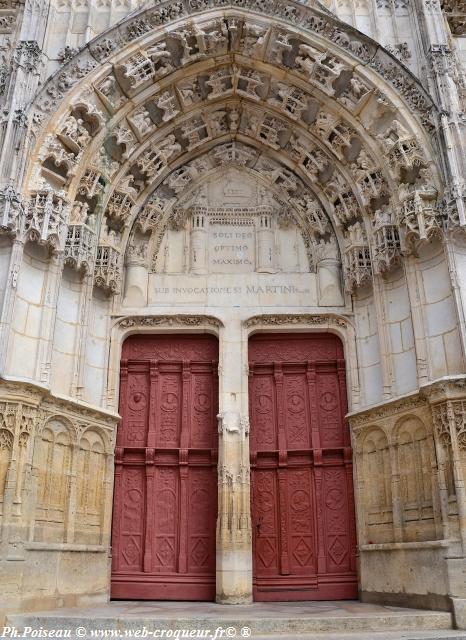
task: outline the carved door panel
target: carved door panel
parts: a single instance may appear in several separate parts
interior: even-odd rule
[[[344,361],[341,341],[329,334],[296,335],[271,334],[252,336],[249,345],[250,377],[249,390],[251,433],[251,493],[253,532],[254,576],[254,596],[256,600],[316,600],[357,598],[357,587],[355,553],[356,547],[350,440],[348,427],[344,417],[347,410]]]
[[[218,348],[216,339],[211,336],[133,336],[124,343],[121,366],[120,409],[122,421],[117,434],[112,552],[112,597],[120,599],[140,599],[213,600],[215,595],[215,532],[217,509],[217,466],[218,440],[216,416],[218,412]]]

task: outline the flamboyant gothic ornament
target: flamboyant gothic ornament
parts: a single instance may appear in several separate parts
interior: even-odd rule
[[[8,185],[0,191],[0,231],[13,236],[18,236],[24,222],[24,208],[20,198],[13,186]]]
[[[388,272],[395,264],[400,262],[401,258],[401,248],[398,228],[393,217],[392,211],[387,205],[375,212],[373,222],[373,248],[372,263],[375,274]]]
[[[365,231],[360,221],[348,227],[345,237],[344,258],[344,274],[345,290],[350,293],[356,288],[370,282],[372,274],[372,266],[369,247],[367,241]]]
[[[403,198],[398,213],[398,223],[402,229],[406,246],[412,250],[416,244],[428,241],[435,235],[440,235],[442,227],[439,211],[437,205],[437,200],[438,194],[436,188],[426,188],[421,190],[416,189],[408,193]]]
[[[52,252],[57,253],[63,250],[64,238],[69,212],[69,205],[61,194],[49,190],[40,192],[32,196],[26,204],[25,211],[25,219],[24,232],[27,239],[48,246]]]
[[[112,294],[120,293],[122,278],[121,272],[122,268],[122,256],[120,252],[112,242],[112,239],[105,238],[105,243],[99,244],[97,247],[94,270],[94,281],[95,285],[107,293]]]

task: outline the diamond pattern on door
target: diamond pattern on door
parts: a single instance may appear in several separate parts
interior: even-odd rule
[[[253,530],[254,576],[254,596],[256,600],[317,600],[357,598],[355,521],[352,509],[352,474],[349,432],[344,417],[346,410],[345,372],[342,346],[337,337],[329,334],[297,335],[254,335],[249,343],[251,446],[251,495]]]
[[[217,508],[217,465],[218,437],[216,416],[218,412],[218,344],[213,336],[172,336],[133,336],[124,343],[121,367],[120,410],[122,421],[117,434],[112,552],[112,573],[111,596],[117,599],[140,599],[213,600],[215,596],[215,531]]]

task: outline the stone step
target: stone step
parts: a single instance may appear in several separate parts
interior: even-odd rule
[[[308,633],[296,635],[297,634],[283,634],[251,635],[250,640],[295,640],[298,638],[300,640],[466,640],[466,631],[455,630],[401,631],[368,632],[348,633]],[[83,640],[82,636],[71,635],[66,640]],[[122,630],[118,640],[123,638],[128,639]],[[28,638],[33,636],[16,636],[16,640],[20,640],[21,637]],[[243,640],[243,636],[239,635],[234,637],[238,640]],[[209,637],[202,640],[212,640],[213,636]],[[88,640],[92,636],[85,636],[84,640]],[[118,636],[107,636],[114,638]],[[180,640],[184,640],[181,636]]]
[[[298,640],[466,640],[466,631],[452,630],[440,630],[418,631],[414,630],[412,631],[395,631],[373,632],[343,633],[322,633],[300,634]],[[296,635],[284,634],[251,635],[251,640],[296,640]]]
[[[466,631],[450,630],[434,630],[432,631],[421,631],[371,632],[347,633],[301,634],[297,635],[283,634],[251,635],[249,640],[361,640],[466,640]],[[17,635],[14,640],[27,640],[33,636],[25,636]],[[82,637],[73,635],[67,637],[66,640],[83,640]],[[128,637],[122,633],[117,640],[128,640]],[[201,640],[213,640],[214,636],[205,637]],[[243,640],[242,635],[235,636],[236,640]],[[90,640],[91,636],[85,636],[84,640]],[[105,636],[108,638],[116,638],[116,636]],[[172,640],[177,640],[175,636],[171,636]],[[178,640],[185,640],[181,636]]]
[[[99,637],[156,638],[155,630],[202,630],[211,632],[209,637],[220,639],[235,637],[250,637],[256,640],[263,636],[270,640],[274,637],[305,640],[308,636],[314,640],[333,640],[333,636],[339,639],[375,640],[377,632],[386,635],[382,637],[390,638],[389,633],[408,640],[427,638],[466,638],[466,632],[453,632],[451,614],[447,612],[429,611],[363,604],[358,602],[336,603],[293,603],[255,604],[247,606],[224,606],[211,603],[113,603],[101,606],[12,615],[8,616],[6,625],[13,627],[20,633],[26,628],[35,629],[66,629],[76,636],[76,629],[85,630],[83,637],[98,637],[90,630],[101,630],[109,632]],[[139,630],[147,630],[147,635],[135,634]],[[225,631],[222,636],[218,631],[219,627]],[[118,635],[112,635],[110,631],[116,631]]]

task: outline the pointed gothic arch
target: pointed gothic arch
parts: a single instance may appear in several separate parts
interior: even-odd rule
[[[285,7],[261,2],[247,6],[190,3],[189,9],[175,2],[141,11],[89,43],[46,83],[32,106],[35,140],[24,180],[28,195],[26,228],[36,225],[46,206],[51,207],[62,235],[66,234],[66,217],[71,223],[66,250],[71,265],[88,270],[97,246],[106,247],[109,227],[118,236],[112,269],[120,272],[134,221],[157,237],[156,225],[166,225],[164,215],[209,165],[204,158],[232,143],[243,150],[243,157],[214,160],[257,169],[272,187],[281,186],[286,204],[302,214],[309,207],[319,219],[328,218],[329,227],[307,230],[314,243],[325,242],[333,228],[341,253],[348,253],[345,278],[348,292],[370,280],[372,268],[376,273],[387,271],[400,259],[401,252],[414,251],[417,243],[439,233],[442,223],[438,208],[444,189],[438,158],[439,141],[435,129],[436,106],[417,81],[397,59],[373,41],[319,9],[296,4]],[[44,240],[57,247],[56,237],[46,229],[33,229]],[[152,219],[141,223],[149,198]],[[363,267],[357,267],[357,255],[365,255]],[[97,254],[107,255],[109,250],[99,249]],[[112,278],[111,290],[119,289]],[[161,216],[152,214],[158,206]]]

